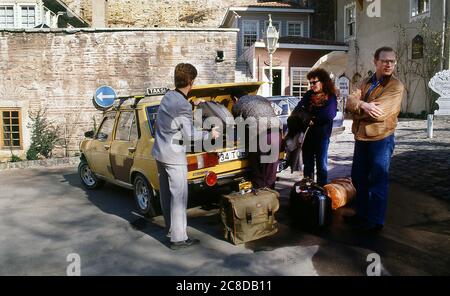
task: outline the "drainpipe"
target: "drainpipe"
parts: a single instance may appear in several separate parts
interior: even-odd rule
[[[338,41],[337,23],[338,11],[338,0],[335,0],[334,3],[334,29],[335,41]]]

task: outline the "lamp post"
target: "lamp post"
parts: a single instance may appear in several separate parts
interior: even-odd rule
[[[266,47],[268,51],[269,55],[269,96],[273,95],[272,85],[273,87],[273,73],[272,69],[273,59],[273,54],[275,53],[277,44],[278,43],[279,35],[276,29],[272,24],[272,21],[270,13],[269,16],[269,24],[266,31]]]

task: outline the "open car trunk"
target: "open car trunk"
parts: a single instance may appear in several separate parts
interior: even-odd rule
[[[233,95],[242,94],[248,94],[255,95],[262,83],[258,82],[249,82],[247,83],[233,83],[216,85],[200,86],[194,87],[188,94],[189,101],[193,103],[202,100],[207,101],[204,103],[194,104],[194,112],[201,110],[202,112],[202,124],[210,117],[215,117],[221,120],[223,140],[223,148],[231,148],[237,149],[239,142],[236,125],[227,125],[227,117],[234,119],[231,111],[234,103],[233,100]],[[233,142],[232,148],[229,142]],[[210,131],[210,129],[202,129],[205,130]],[[228,133],[232,131],[232,134],[226,134]],[[195,145],[195,142],[190,144]],[[195,151],[192,148],[191,151]]]

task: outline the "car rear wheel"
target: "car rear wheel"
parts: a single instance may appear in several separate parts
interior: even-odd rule
[[[97,178],[90,168],[88,164],[84,159],[83,161],[81,161],[78,167],[78,172],[83,185],[85,187],[88,189],[95,189],[99,188],[104,185],[104,181]]]
[[[153,189],[144,176],[138,174],[134,179],[133,186],[134,184],[134,197],[137,208],[139,213],[147,217],[152,217],[156,216],[156,210],[158,201],[154,193]]]

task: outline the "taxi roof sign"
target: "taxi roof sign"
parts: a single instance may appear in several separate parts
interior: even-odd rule
[[[146,91],[146,96],[157,96],[166,94],[166,92],[170,89],[163,87],[159,87],[161,88],[147,88]]]

